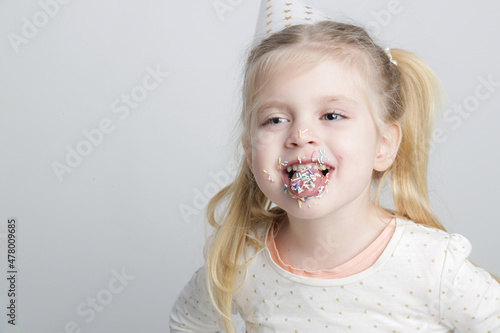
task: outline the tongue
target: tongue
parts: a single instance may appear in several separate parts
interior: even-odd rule
[[[306,168],[295,172],[290,179],[290,187],[289,191],[293,194],[298,197],[307,197],[316,196],[322,192],[324,188],[326,180],[326,177],[318,170],[310,168]]]

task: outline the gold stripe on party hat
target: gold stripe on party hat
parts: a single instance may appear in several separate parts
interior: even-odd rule
[[[257,23],[255,35],[255,40],[258,42],[266,38],[271,34],[279,31],[293,25],[304,24],[311,24],[320,21],[327,20],[331,20],[331,18],[300,0],[287,1],[283,0],[262,0]]]

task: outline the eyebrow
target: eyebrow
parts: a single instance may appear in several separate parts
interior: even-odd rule
[[[324,96],[321,96],[315,99],[315,102],[321,105],[326,105],[332,102],[338,102],[350,105],[351,106],[358,106],[360,103],[353,99],[343,95],[328,95]],[[271,100],[262,104],[258,108],[258,114],[269,108],[274,108],[272,107],[281,108],[286,108],[288,104],[284,101],[278,100]]]
[[[260,113],[265,110],[269,108],[277,107],[278,108],[282,108],[287,106],[287,103],[282,101],[274,100],[270,100],[270,101],[263,103],[257,108],[258,113]]]
[[[317,99],[317,102],[321,104],[326,104],[332,102],[340,102],[349,104],[355,106],[357,106],[359,103],[355,100],[346,96],[342,95],[334,95],[332,96],[322,96]]]

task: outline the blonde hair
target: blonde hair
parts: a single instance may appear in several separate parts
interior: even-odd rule
[[[243,100],[241,120],[243,126],[242,143],[249,146],[250,138],[251,116],[259,106],[259,97],[283,65],[297,64],[302,70],[317,64],[326,58],[344,62],[357,73],[358,82],[370,96],[371,104],[375,103],[375,120],[378,127],[386,123],[398,122],[402,129],[402,141],[394,162],[386,171],[373,173],[372,179],[377,186],[374,202],[378,208],[395,217],[402,217],[427,226],[445,230],[432,210],[427,191],[427,169],[431,132],[441,100],[440,84],[434,73],[425,63],[412,53],[398,49],[391,50],[392,58],[397,61],[397,67],[391,60],[386,52],[374,42],[364,29],[353,25],[328,21],[308,25],[296,25],[274,34],[264,40],[251,51],[246,63],[243,86]],[[260,226],[282,221],[287,213],[279,207],[272,207],[270,202],[258,187],[244,155],[235,181],[223,189],[210,200],[207,210],[208,222],[215,228],[207,259],[207,286],[213,302],[221,314],[227,332],[234,332],[231,321],[232,305],[232,295],[238,288],[237,281],[245,277],[245,268],[251,263],[251,258],[247,258],[247,247],[251,246],[258,250],[266,246],[256,233]],[[396,211],[381,208],[379,199],[382,188],[390,178]],[[362,72],[365,80],[360,80]]]

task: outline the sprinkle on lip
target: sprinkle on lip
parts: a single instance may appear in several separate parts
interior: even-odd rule
[[[279,157],[277,168],[279,170],[281,170],[283,166],[287,166],[288,165],[288,161],[286,161],[282,162],[281,157]]]
[[[292,177],[290,175],[291,188],[289,189],[287,184],[284,184],[283,192],[289,194],[293,199],[297,199],[298,204],[300,209],[302,207],[302,203],[312,198],[321,199],[323,195],[328,192],[328,184],[330,179],[326,178],[322,186],[317,187],[317,194],[314,196],[304,196],[300,194],[306,191],[310,191],[316,187],[316,180],[320,177],[327,177],[321,173],[317,173],[315,169],[323,170],[330,169],[330,167],[325,165],[325,159],[327,159],[326,153],[326,149],[318,149],[320,156],[316,158],[314,158],[316,151],[313,151],[311,155],[311,160],[316,166],[314,170],[311,167],[307,167],[294,172]],[[297,156],[299,164],[306,161],[306,157]],[[285,161],[279,165],[286,166],[289,162]],[[327,168],[325,169],[321,169],[320,165]],[[315,200],[314,205],[319,204]],[[289,174],[292,169],[288,170]],[[281,162],[281,157],[278,161]],[[311,204],[307,206],[310,208]],[[280,166],[278,169],[282,169]]]
[[[343,159],[344,159],[344,156],[340,155],[338,156]]]
[[[326,151],[324,148],[323,150],[319,149],[319,151],[321,155],[319,159],[320,160],[320,164],[324,164],[323,160],[326,156],[325,150]]]

